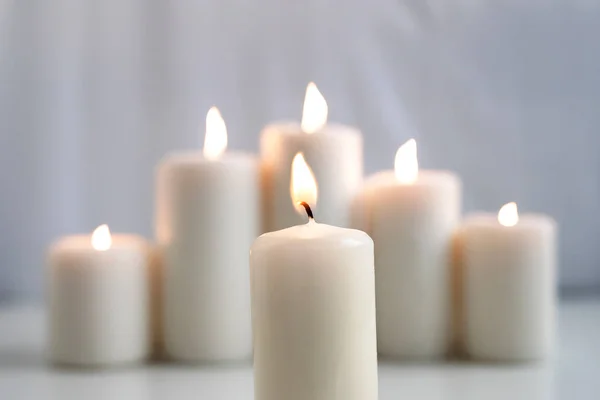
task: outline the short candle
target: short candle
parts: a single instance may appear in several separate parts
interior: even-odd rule
[[[51,360],[57,363],[90,366],[101,366],[128,363],[144,360],[149,356],[151,349],[150,271],[149,266],[150,247],[144,239],[137,235],[111,234],[107,225],[100,225],[91,236],[85,235],[63,237],[50,247],[48,256],[49,332],[48,352]]]
[[[375,241],[378,349],[381,356],[394,358],[429,359],[442,357],[449,353],[452,340],[451,328],[451,238],[461,215],[461,183],[456,175],[447,171],[419,170],[416,141],[411,139],[398,149],[395,159],[395,170],[380,172],[368,178],[360,195],[355,199],[354,226],[365,229]]]
[[[529,213],[519,217],[516,203],[508,203],[500,209],[498,215],[478,213],[467,217],[459,234],[459,244],[461,248],[464,279],[464,346],[469,356],[480,359],[504,361],[524,361],[541,359],[551,354],[553,350],[556,300],[556,224],[549,216]]]

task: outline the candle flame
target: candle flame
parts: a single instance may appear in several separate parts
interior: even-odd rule
[[[304,132],[311,134],[316,132],[323,128],[327,121],[328,113],[328,107],[327,103],[314,82],[310,82],[307,87],[304,101],[301,127]]]
[[[208,159],[214,160],[219,158],[223,154],[227,147],[227,131],[225,123],[217,107],[213,107],[208,112],[206,118],[206,127],[204,147],[204,156]]]
[[[311,207],[316,207],[318,192],[316,180],[310,167],[307,163],[302,153],[297,153],[293,160],[292,164],[290,188],[291,196],[294,206],[299,213],[304,213],[304,209],[300,204],[300,202],[307,202]]]
[[[508,227],[514,226],[518,223],[519,219],[517,204],[514,202],[510,202],[501,207],[498,213],[498,220],[501,225]]]
[[[418,166],[417,151],[417,147],[415,139],[410,139],[398,149],[395,158],[395,176],[400,183],[409,184],[413,183],[417,180],[419,168]]]
[[[97,227],[94,231],[91,238],[91,244],[94,249],[100,251],[105,251],[111,248],[112,243],[112,239],[110,231],[108,225],[104,224]]]

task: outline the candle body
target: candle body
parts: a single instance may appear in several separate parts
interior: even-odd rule
[[[290,182],[292,161],[297,152],[302,152],[318,183],[319,191],[319,202],[313,211],[321,222],[347,228],[350,224],[350,211],[352,200],[362,181],[363,172],[362,137],[359,131],[347,126],[331,124],[325,126],[321,131],[311,134],[304,133],[297,123],[267,125],[261,135],[261,165],[264,212],[264,231],[273,231],[301,224],[304,219],[296,211],[290,199]]]
[[[154,358],[160,358],[164,355],[163,336],[163,322],[164,306],[163,285],[164,279],[163,274],[164,268],[162,258],[162,253],[158,246],[154,245],[151,250],[149,259],[150,281],[151,322],[152,332],[152,345]]]
[[[258,166],[254,157],[238,154],[227,154],[219,160],[206,160],[199,153],[172,155],[164,160],[158,169],[158,182],[156,231],[164,266],[164,342],[166,354],[172,358],[189,361],[229,361],[250,358],[252,353],[248,251],[259,231],[258,178]]]
[[[48,350],[50,359],[55,363],[90,366],[97,366],[136,362],[148,357],[151,349],[150,296],[150,277],[148,264],[149,246],[142,238],[131,235],[113,235],[113,246],[107,251],[96,251],[91,246],[89,236],[73,236],[62,239],[51,247],[48,258],[49,334]]]
[[[462,229],[462,257],[464,278],[465,346],[469,355],[476,358],[493,360],[524,361],[543,358],[551,352],[554,339],[556,296],[556,267],[555,224],[549,217],[530,215],[523,216],[517,225],[510,227],[501,226],[494,215],[475,215],[466,220]]]
[[[452,338],[451,329],[451,244],[453,232],[460,218],[461,202],[461,187],[459,179],[452,173],[441,171],[421,171],[416,182],[409,184],[398,183],[393,172],[378,173],[366,183],[364,191],[359,198],[360,206],[363,210],[361,220],[375,243],[378,349],[381,356],[397,358],[434,358],[443,356],[448,353]],[[361,210],[357,210],[357,215],[361,216]]]
[[[255,392],[255,400],[377,400],[377,366],[375,304],[373,258],[373,241],[363,232],[312,223],[262,235],[256,240],[251,251],[252,312],[253,317]]]

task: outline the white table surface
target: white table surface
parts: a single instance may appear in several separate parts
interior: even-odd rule
[[[195,367],[175,365],[154,365],[105,370],[78,371],[55,368],[45,362],[43,353],[44,339],[44,314],[38,307],[23,307],[0,308],[0,400],[54,399],[101,400],[113,399],[136,400],[178,400],[182,399],[233,400],[251,400],[253,387],[251,367],[247,365],[223,367]],[[560,308],[559,350],[550,362],[534,365],[494,365],[459,363],[437,364],[397,364],[381,363],[380,368],[380,400],[405,399],[426,400],[445,399],[468,400],[563,399],[567,400],[600,399],[600,300],[581,300],[564,302]]]

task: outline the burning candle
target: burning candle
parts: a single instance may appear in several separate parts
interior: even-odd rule
[[[311,210],[316,205],[317,191],[314,175],[301,154],[296,154],[292,168],[291,207],[309,216],[309,223],[262,235],[252,245],[250,259],[254,350],[255,400],[377,400],[377,369],[373,242],[365,232],[316,223]]]
[[[530,214],[519,217],[516,203],[508,203],[500,209],[497,217],[492,214],[474,214],[466,219],[460,233],[464,280],[464,343],[467,353],[474,358],[494,360],[521,361],[541,359],[551,353],[553,348],[556,301],[556,224],[549,216]]]
[[[256,158],[246,154],[226,152],[227,140],[226,126],[218,110],[212,107],[207,114],[205,143],[203,152],[180,153],[167,156],[158,167],[156,235],[162,253],[164,284],[164,342],[166,354],[175,359],[190,361],[228,361],[251,358],[252,352],[248,251],[259,232],[258,167]]]
[[[438,358],[448,353],[452,338],[450,333],[451,321],[451,293],[450,289],[451,255],[451,237],[460,217],[461,207],[461,187],[459,179],[455,174],[446,171],[418,170],[416,142],[412,139],[397,150],[394,171],[381,172],[368,179],[362,192],[356,199],[356,217],[354,224],[366,230],[375,241],[378,349],[382,356],[398,358]]]
[[[51,246],[48,259],[49,331],[48,353],[52,362],[63,364],[98,366],[136,362],[148,358],[151,348],[150,313],[150,275],[148,261],[150,250],[148,243],[142,238],[134,235],[111,234],[107,225],[100,225],[92,235],[69,236],[61,239]]]
[[[290,180],[290,169],[293,158],[298,152],[302,152],[306,160],[311,166],[317,180],[321,186],[319,205],[315,210],[318,214],[322,222],[347,228],[350,223],[350,212],[351,202],[362,181],[363,168],[362,137],[359,131],[349,126],[327,123],[328,109],[327,103],[313,82],[307,87],[301,124],[290,122],[277,123],[266,126],[261,135],[261,161],[264,208],[264,231],[271,231],[293,226],[302,222],[302,216],[297,213],[289,200]]]

